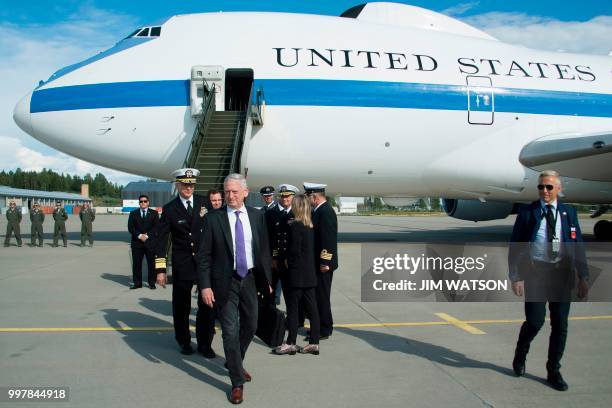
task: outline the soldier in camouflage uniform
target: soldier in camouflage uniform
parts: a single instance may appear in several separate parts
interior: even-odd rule
[[[86,247],[85,240],[88,239],[91,247],[93,247],[92,224],[95,219],[95,211],[91,208],[89,203],[85,202],[79,214],[80,219],[82,223],[81,232],[81,247]]]
[[[6,217],[8,222],[7,225],[6,234],[4,244],[5,247],[9,247],[11,235],[14,233],[19,247],[23,246],[20,231],[20,223],[22,219],[21,209],[17,209],[15,202],[10,202],[9,207],[6,213]]]
[[[52,246],[57,247],[60,234],[61,234],[63,241],[63,246],[67,248],[67,235],[66,231],[65,222],[68,218],[68,216],[65,209],[61,205],[61,201],[56,201],[56,207],[53,212],[53,219],[55,220],[54,229],[54,234],[53,238],[54,242]]]
[[[38,239],[38,246],[41,247],[43,246],[43,224],[45,216],[38,203],[35,203],[32,210],[30,211],[31,231],[31,245],[32,247],[36,246],[36,243]]]

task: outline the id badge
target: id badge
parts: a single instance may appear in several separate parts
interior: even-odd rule
[[[571,227],[570,230],[570,237],[571,239],[575,239],[577,238],[576,227]]]
[[[554,254],[558,254],[560,249],[560,239],[556,237],[555,236],[552,240],[552,251]]]

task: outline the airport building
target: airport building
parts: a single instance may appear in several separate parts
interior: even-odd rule
[[[138,199],[141,194],[148,195],[150,202],[150,207],[157,208],[161,208],[173,198],[174,198],[173,190],[174,186],[172,182],[159,182],[139,181],[137,182],[129,182],[122,190],[121,197],[123,201],[123,211],[128,212],[138,207]]]
[[[11,201],[15,202],[17,207],[21,207],[24,213],[30,209],[35,202],[38,202],[46,213],[52,213],[56,201],[61,201],[68,213],[73,213],[75,208],[79,208],[86,202],[91,203],[91,198],[85,195],[61,192],[52,192],[36,190],[22,189],[13,188],[5,186],[0,186],[0,208],[3,214]]]

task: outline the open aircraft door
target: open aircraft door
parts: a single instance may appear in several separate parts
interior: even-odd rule
[[[470,124],[481,125],[492,125],[494,120],[494,91],[490,77],[480,76],[466,76],[467,88],[467,95],[468,121]]]
[[[221,66],[202,66],[193,66],[191,69],[190,94],[191,112],[192,117],[199,116],[202,112],[202,104],[206,93],[211,91],[214,84],[216,110],[220,111],[224,110],[225,103],[224,99],[225,95],[225,69]]]

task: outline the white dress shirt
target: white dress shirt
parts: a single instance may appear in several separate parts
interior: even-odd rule
[[[236,211],[240,211],[239,217],[241,221],[243,229],[245,242],[245,248],[247,264],[247,269],[250,269],[254,267],[253,249],[253,237],[250,223],[246,207],[244,205],[238,210],[234,209],[227,205],[227,214],[230,225],[232,240],[234,259],[234,270],[236,270],[236,252],[235,235]]]
[[[291,206],[285,209],[282,205],[281,206],[279,202],[278,207],[281,212],[290,212],[292,207]]]
[[[548,210],[544,201],[540,200],[542,216],[541,220],[532,248],[532,257],[536,260],[546,262],[553,262],[558,260],[559,256],[554,259],[549,259],[547,253],[548,237],[548,233],[546,217],[545,215]],[[558,212],[557,202],[556,200],[550,203],[553,215],[556,219],[555,230],[555,236],[561,240],[562,222],[563,217],[562,217],[560,212]],[[562,245],[560,241],[560,254]]]
[[[194,201],[193,194],[190,198],[186,199],[179,195],[179,197],[182,203],[186,210],[188,208],[187,201],[188,200],[190,201],[192,209],[194,208]]]

